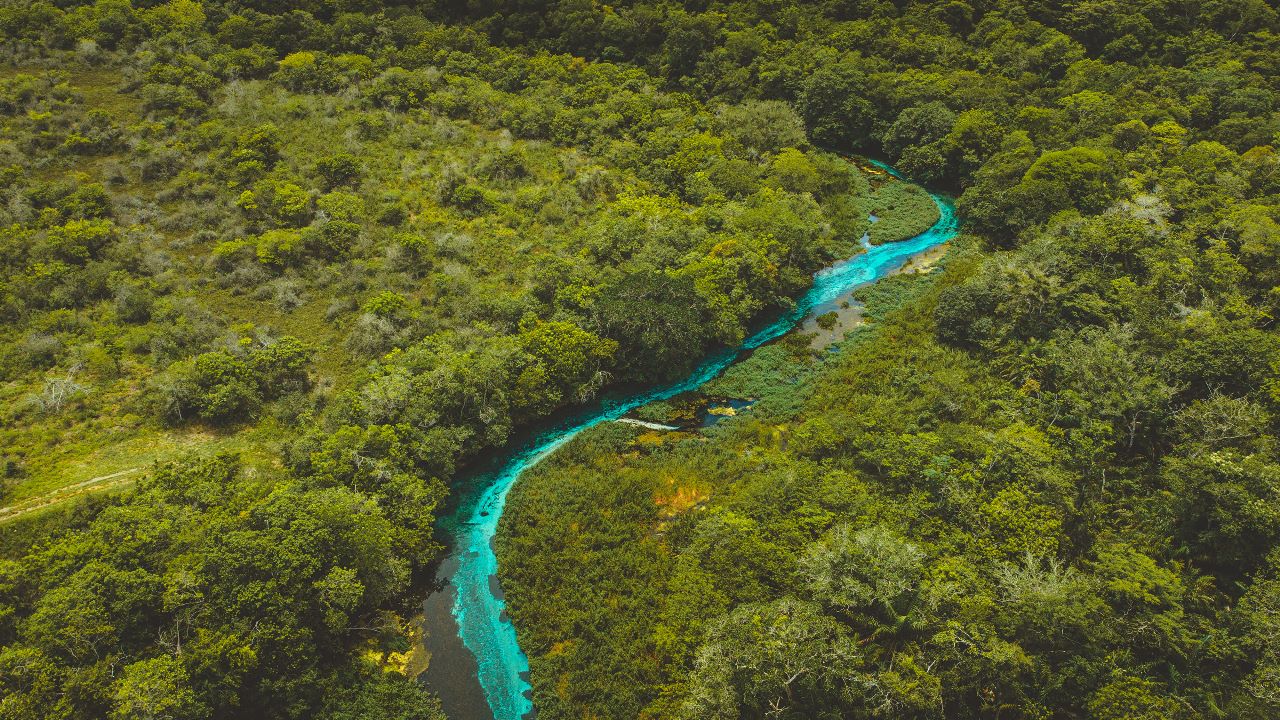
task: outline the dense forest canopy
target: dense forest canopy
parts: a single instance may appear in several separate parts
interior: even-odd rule
[[[712,430],[663,434],[609,424],[577,440],[518,484],[498,539],[503,580],[543,718],[1270,718],[1280,714],[1280,339],[1273,322],[1280,305],[1280,16],[1265,0],[681,2],[490,2],[0,0],[0,505],[22,512],[0,520],[0,718],[439,718],[434,699],[402,673],[417,579],[440,553],[432,528],[459,468],[527,424],[619,383],[669,379],[790,303],[815,270],[859,247],[915,235],[938,216],[925,192],[865,175],[836,153],[880,155],[915,180],[954,191],[966,233],[938,273],[894,278],[863,293],[870,322],[832,352],[815,356],[802,339],[765,347],[707,391],[757,402]],[[89,493],[79,483],[139,467],[138,479]]]
[[[612,426],[580,439],[517,486],[499,538],[504,587],[531,663],[536,702],[542,717],[916,717],[1267,718],[1280,711],[1280,669],[1275,651],[1280,493],[1277,457],[1277,212],[1276,13],[1265,3],[949,3],[710,6],[631,5],[616,12],[527,14],[489,14],[478,21],[498,38],[608,57],[618,50],[676,86],[710,97],[786,99],[800,112],[815,143],[881,152],[916,177],[956,188],[969,236],[937,276],[889,281],[866,297],[873,320],[834,355],[814,360],[804,344],[780,345],[736,368],[710,392],[758,400],[749,413],[708,433],[660,434]]]
[[[740,341],[751,322],[786,307],[817,268],[854,252],[863,233],[884,242],[920,232],[938,216],[929,197],[900,183],[871,182],[851,164],[809,144],[802,118],[784,102],[721,103],[667,88],[639,68],[493,45],[480,35],[399,9],[385,14],[243,8],[186,2],[144,6],[109,2],[66,8],[25,3],[3,6],[3,207],[0,233],[4,503],[0,615],[2,717],[424,717],[436,713],[425,692],[390,669],[409,665],[415,580],[439,555],[432,525],[459,465],[502,445],[516,428],[621,381],[642,382],[678,375],[708,349]],[[349,20],[396,30],[383,41],[331,31]],[[143,480],[82,486],[142,466]]]

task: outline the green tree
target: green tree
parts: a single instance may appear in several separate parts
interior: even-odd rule
[[[770,177],[785,191],[798,193],[813,192],[818,189],[820,182],[817,169],[805,154],[795,149],[786,149],[776,155],[770,167]]]
[[[123,669],[123,673],[115,688],[112,717],[121,720],[166,720],[170,718],[190,718],[194,720],[210,716],[209,709],[201,704],[190,686],[186,671],[178,659],[168,655],[162,655],[157,657],[132,663]]]
[[[1055,211],[1070,207],[1086,212],[1096,212],[1104,208],[1113,198],[1113,176],[1108,159],[1102,151],[1088,148],[1077,147],[1066,150],[1046,152],[1036,159],[1024,176],[1018,192],[1027,200],[1039,202],[1041,218],[1046,218]]]
[[[772,602],[740,606],[709,629],[706,640],[698,650],[687,712],[693,716],[707,718],[736,718],[744,716],[762,716],[770,712],[797,715],[855,706],[861,692],[858,674],[865,660],[853,637],[836,621],[823,615],[817,605],[787,597]]]
[[[697,358],[704,340],[704,311],[689,299],[697,296],[691,280],[655,271],[640,271],[626,276],[603,289],[596,305],[596,322],[601,334],[629,350],[619,361],[619,369],[625,374],[639,378],[659,378],[675,376],[687,368],[693,358]]]
[[[1176,701],[1163,695],[1158,685],[1144,678],[1120,676],[1100,688],[1091,698],[1088,705],[1091,715],[1099,720],[1170,720],[1181,715],[1180,709]]]
[[[869,81],[862,69],[850,62],[821,67],[806,80],[797,103],[800,114],[804,119],[810,135],[816,144],[847,150],[865,147],[869,141],[875,110],[869,99]]]
[[[877,526],[856,530],[848,525],[840,525],[827,533],[821,540],[810,547],[802,559],[803,568],[813,598],[826,606],[845,613],[865,613],[894,622],[907,611],[911,600],[918,588],[922,573],[924,555],[918,548],[882,526]]]
[[[748,149],[760,154],[776,153],[785,149],[802,147],[806,141],[804,121],[789,104],[775,100],[748,100],[740,104],[722,107],[717,114],[717,123],[722,132],[732,137]]]

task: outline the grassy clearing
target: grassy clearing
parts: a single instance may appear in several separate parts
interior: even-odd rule
[[[358,329],[362,305],[378,293],[393,292],[406,299],[417,336],[442,331],[480,337],[508,333],[531,307],[530,288],[544,282],[540,269],[550,257],[575,258],[614,221],[602,222],[603,209],[620,191],[654,192],[651,183],[605,160],[544,140],[518,140],[507,130],[433,112],[394,114],[371,108],[354,97],[297,94],[265,81],[231,81],[216,96],[217,122],[230,137],[242,136],[269,122],[281,137],[276,175],[309,187],[317,159],[342,152],[360,159],[360,178],[349,188],[369,210],[361,236],[346,259],[273,271],[243,266],[251,280],[229,279],[210,268],[210,255],[218,244],[255,236],[258,230],[235,203],[244,186],[230,186],[212,170],[219,156],[190,148],[202,141],[185,136],[175,138],[144,120],[138,97],[119,91],[125,81],[119,71],[72,64],[65,73],[75,97],[57,108],[54,117],[74,124],[94,109],[106,109],[126,134],[146,141],[97,156],[54,153],[31,174],[41,182],[105,183],[119,226],[144,228],[128,240],[154,272],[138,281],[171,309],[139,324],[121,321],[111,299],[4,330],[0,340],[14,347],[42,335],[58,341],[57,360],[40,365],[17,359],[0,382],[0,444],[7,467],[20,468],[0,481],[0,506],[22,503],[111,472],[170,460],[194,450],[241,450],[250,465],[271,462],[277,447],[294,433],[290,408],[263,408],[257,420],[217,431],[202,427],[171,428],[160,425],[147,393],[172,361],[255,337],[294,336],[313,348],[312,374],[318,391],[299,406],[315,407],[359,382],[360,368],[378,353],[354,353],[348,341]],[[828,243],[848,243],[850,255],[864,229],[886,239],[930,222],[912,202],[928,196],[895,182],[872,194],[865,176],[836,158],[824,159],[827,177],[847,170],[829,206],[830,218],[842,231]],[[396,257],[396,231],[371,218],[391,205],[402,209],[407,220],[398,227],[428,241],[422,261],[410,270]],[[442,197],[442,186],[463,181],[481,189],[491,209],[482,213],[463,212]],[[71,378],[85,390],[55,413],[32,410],[47,384]],[[105,356],[98,328],[111,328],[127,350],[116,363]],[[156,174],[145,169],[176,156],[180,170]],[[31,132],[20,115],[10,121],[15,132]],[[603,280],[586,273],[579,282],[586,288]],[[865,220],[872,211],[884,218],[875,227]],[[24,69],[9,67],[0,72],[10,78]],[[758,169],[751,182],[768,185]],[[813,217],[807,229],[826,225]],[[157,353],[157,342],[173,348]]]
[[[126,434],[84,433],[77,437],[68,437],[31,462],[29,476],[12,486],[5,505],[18,505],[91,479],[138,467],[145,468],[195,452],[206,454],[227,451],[240,453],[249,466],[267,467],[278,464],[278,447],[283,438],[278,424],[268,422],[242,429],[231,428],[219,430],[197,427],[174,429],[139,428]]]

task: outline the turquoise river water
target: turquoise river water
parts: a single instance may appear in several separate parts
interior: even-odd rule
[[[497,581],[497,562],[492,543],[509,492],[521,474],[581,432],[600,423],[612,421],[643,405],[699,388],[747,353],[791,330],[818,306],[829,303],[858,286],[875,281],[903,265],[911,257],[950,240],[959,228],[950,199],[934,194],[941,215],[938,223],[923,233],[907,240],[867,247],[864,252],[817,272],[811,289],[789,311],[736,346],[708,357],[685,379],[621,398],[608,398],[552,428],[530,438],[457,487],[460,498],[455,509],[441,524],[452,549],[438,576],[439,590],[426,602],[427,621],[437,636],[427,642],[433,657],[424,682],[441,695],[450,718],[461,720],[519,720],[532,714],[533,706],[528,679],[528,660],[518,643],[517,632],[505,614],[505,603]],[[456,624],[458,638],[449,637],[439,621],[450,598],[448,610]],[[897,177],[897,173],[884,164],[872,162]]]

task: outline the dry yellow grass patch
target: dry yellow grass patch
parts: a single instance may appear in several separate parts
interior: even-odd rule
[[[664,478],[665,487],[661,488],[655,498],[655,504],[662,508],[663,515],[667,517],[673,516],[691,508],[709,499],[710,493],[708,489],[698,487],[697,480],[690,478],[677,478],[669,475]]]

